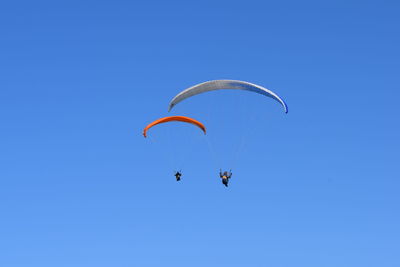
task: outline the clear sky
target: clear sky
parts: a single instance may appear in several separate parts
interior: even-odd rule
[[[400,5],[398,1],[169,1],[1,1],[0,9],[0,267],[21,267],[183,266],[366,267],[391,267],[400,266],[399,100],[400,94]],[[208,136],[215,147],[240,139],[239,131],[224,127],[240,109],[230,102],[240,99],[254,117],[255,131],[247,134],[248,143],[233,168],[234,173],[228,189],[223,186],[217,174],[220,162],[213,161],[205,138],[197,129],[183,126],[158,127],[147,140],[141,134],[143,127],[152,120],[168,115],[166,105],[175,94],[189,86],[212,79],[238,79],[260,84],[276,92],[288,103],[289,113],[285,114],[274,100],[251,94],[236,94],[230,91],[199,96],[178,105],[171,114],[193,116],[209,126]],[[162,141],[167,128],[172,138],[181,138],[186,128],[191,140],[185,145],[178,143],[172,150],[186,150],[186,161],[181,182],[175,182],[169,162],[171,153]],[[222,110],[217,117],[209,114],[216,105]]]

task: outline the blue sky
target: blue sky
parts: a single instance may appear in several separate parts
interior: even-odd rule
[[[278,267],[399,266],[400,229],[399,203],[399,112],[397,104],[400,96],[399,65],[400,30],[399,5],[396,1],[171,1],[2,1],[0,8],[0,266],[86,266],[274,266]],[[177,106],[172,114],[193,116],[208,125],[208,140],[193,128],[176,125],[154,128],[152,139],[144,139],[140,132],[147,123],[167,114],[168,101],[178,92],[189,86],[212,79],[238,79],[260,84],[276,92],[289,104],[289,114],[284,114],[277,103],[251,94],[241,95],[226,91],[199,96]],[[232,146],[247,127],[229,128],[232,122],[248,122],[246,115],[253,117],[253,131],[245,133],[248,141],[234,168],[234,175],[229,188],[224,188],[216,174],[221,163],[213,160],[207,142],[231,156]],[[173,147],[173,152],[186,159],[181,183],[174,181],[166,139],[183,141]],[[223,168],[231,167],[225,160]]]

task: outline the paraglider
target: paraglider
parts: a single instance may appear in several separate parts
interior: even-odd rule
[[[227,172],[229,171],[225,171],[223,174],[221,170],[220,169],[219,175],[222,180],[222,182],[227,188],[228,186],[228,184],[230,177],[231,179],[232,173],[231,171]]]
[[[164,123],[171,122],[175,121],[188,123],[196,126],[199,128],[206,134],[206,129],[204,125],[195,119],[184,116],[172,116],[168,117],[164,117],[156,120],[152,122],[145,127],[143,131],[143,135],[146,139],[147,133],[149,129],[156,125]],[[182,175],[181,171],[175,171],[174,175],[176,179],[176,181],[180,181]]]
[[[190,97],[206,92],[223,89],[235,89],[248,91],[260,94],[271,98],[279,102],[283,107],[286,114],[288,112],[288,108],[285,102],[275,93],[261,86],[247,82],[243,81],[235,80],[214,80],[198,84],[184,90],[175,96],[171,101],[169,105],[168,112],[176,105],[180,102]]]
[[[159,124],[168,122],[177,121],[189,123],[194,125],[198,127],[206,134],[206,129],[204,125],[198,121],[194,119],[184,116],[172,116],[168,117],[164,117],[154,121],[146,126],[143,131],[143,135],[146,139],[147,135],[147,131],[154,126]]]
[[[176,177],[176,181],[180,181],[182,174],[180,171],[176,171],[174,175]]]

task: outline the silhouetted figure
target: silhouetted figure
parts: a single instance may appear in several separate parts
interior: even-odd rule
[[[232,173],[233,172],[229,171],[230,172],[226,171],[222,173],[221,169],[219,174],[221,179],[222,179],[222,183],[227,187],[228,187],[229,179],[231,178],[232,174]]]
[[[180,181],[181,179],[182,173],[179,171],[178,171],[173,175],[176,177],[176,181]]]

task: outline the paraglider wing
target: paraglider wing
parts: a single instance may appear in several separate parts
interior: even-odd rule
[[[166,117],[156,120],[149,124],[144,128],[143,133],[144,137],[147,137],[147,131],[152,127],[158,124],[174,121],[177,121],[189,123],[194,125],[198,127],[206,134],[206,129],[204,125],[198,121],[194,119],[188,117],[182,116],[169,116],[171,117]]]
[[[286,114],[288,112],[288,108],[286,104],[278,95],[271,91],[261,86],[247,82],[243,81],[233,80],[214,80],[198,84],[185,90],[181,92],[173,98],[169,105],[169,111],[177,104],[185,99],[195,95],[210,91],[222,89],[236,89],[249,91],[264,95],[274,99],[280,103],[283,107]]]

